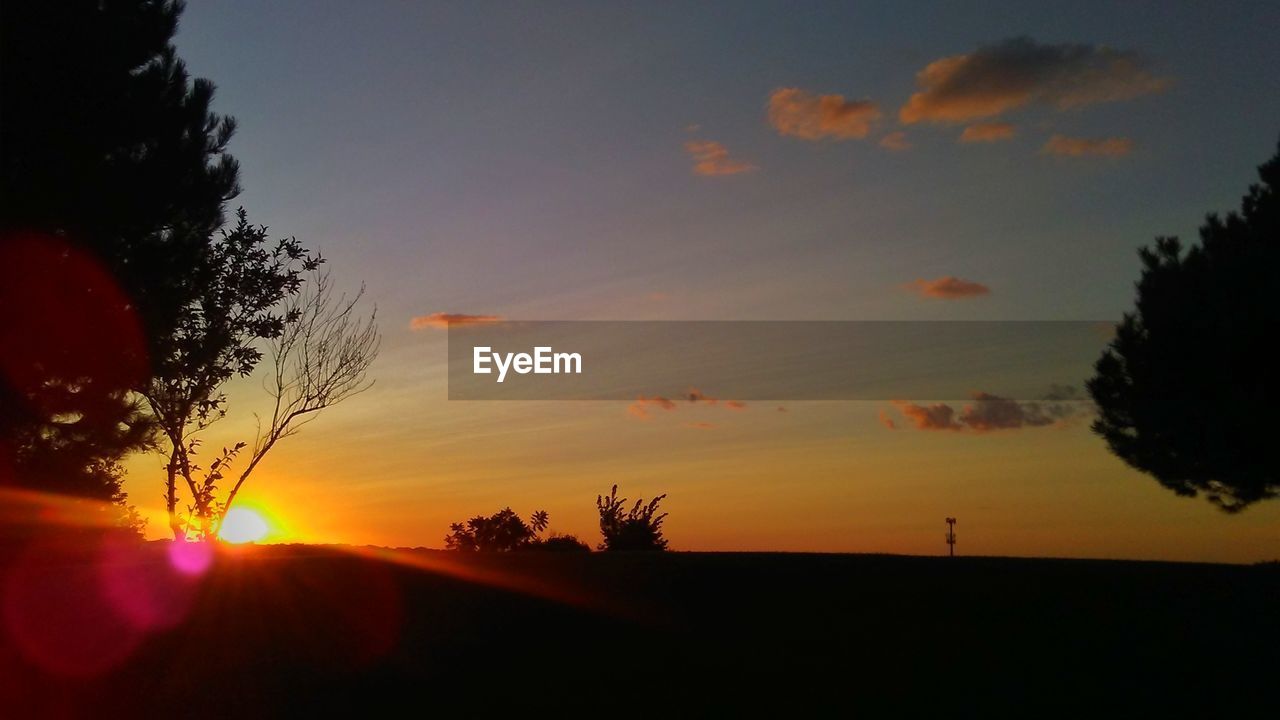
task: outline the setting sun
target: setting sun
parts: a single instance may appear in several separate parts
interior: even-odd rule
[[[223,521],[218,536],[224,541],[235,544],[255,542],[265,537],[269,531],[269,527],[265,519],[259,514],[250,509],[240,508],[234,508],[229,511]]]

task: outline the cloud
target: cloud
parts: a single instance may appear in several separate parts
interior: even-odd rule
[[[698,175],[709,176],[722,176],[733,175],[753,171],[759,169],[754,165],[732,158],[729,152],[721,143],[704,140],[690,140],[684,144],[684,148],[691,156],[694,161],[693,172]]]
[[[908,421],[917,429],[924,430],[960,430],[963,426],[954,421],[955,411],[949,404],[936,404],[927,406],[915,404],[903,401],[893,401],[895,405],[904,417]],[[889,419],[888,423],[889,427],[894,428],[893,420]]]
[[[702,402],[706,404],[715,405],[718,401],[718,399],[710,397],[696,388],[691,388],[686,394],[686,398],[689,402],[694,403]]]
[[[1025,36],[979,48],[971,53],[941,58],[930,63],[916,75],[919,89],[899,111],[899,119],[906,124],[921,122],[961,122],[998,116],[1006,112],[1032,104],[1040,104],[1063,110],[1100,103],[1124,100],[1163,90],[1169,83],[1169,79],[1156,77],[1145,68],[1142,60],[1136,53],[1090,44],[1043,45]]]
[[[1049,413],[1039,402],[1024,403],[983,392],[974,394],[974,403],[965,406],[959,417],[960,424],[978,432],[1029,427],[1041,427],[1054,424],[1059,418]]]
[[[1055,134],[1048,141],[1042,149],[1042,153],[1058,156],[1074,157],[1091,156],[1101,156],[1114,157],[1128,155],[1133,149],[1133,141],[1126,137],[1102,138],[1075,138]]]
[[[643,419],[648,419],[650,415],[650,409],[656,409],[666,411],[671,411],[676,409],[676,403],[667,398],[659,396],[651,397],[639,396],[632,404],[628,406],[628,413],[635,417]]]
[[[705,422],[692,422],[687,424],[688,427],[696,429],[712,429],[716,427],[715,423]]]
[[[677,401],[663,396],[656,396],[650,397],[640,396],[628,406],[628,414],[641,419],[649,419],[651,410],[673,411],[678,408]],[[736,400],[730,400],[722,401],[717,398],[709,396],[695,388],[690,388],[680,399],[692,405],[701,405],[711,407],[722,407],[729,410],[741,411],[747,409],[747,403]]]
[[[447,329],[450,324],[459,325],[466,325],[495,323],[503,320],[502,316],[492,315],[476,315],[457,313],[436,312],[428,315],[418,316],[411,319],[410,328],[414,330],[427,329]]]
[[[913,146],[906,140],[906,133],[902,131],[896,131],[883,136],[879,142],[880,146],[893,151],[901,151],[909,149]]]
[[[691,388],[686,395],[686,399],[691,403],[701,403],[705,405],[715,406],[721,404],[721,400],[709,396],[695,388]],[[723,407],[732,410],[745,410],[747,407],[746,403],[738,400],[728,400],[723,402]]]
[[[959,410],[946,403],[923,405],[897,400],[892,403],[913,428],[920,430],[962,431],[980,433],[1027,428],[1045,427],[1065,422],[1084,408],[1073,388],[1056,386],[1044,401],[1022,402],[984,392],[974,392],[973,401]],[[880,422],[890,429],[899,428],[894,420],[881,409]]]
[[[959,142],[964,143],[996,142],[1002,140],[1011,139],[1015,133],[1015,126],[1007,123],[980,123],[966,127],[959,138]]]
[[[984,296],[990,294],[989,287],[980,283],[966,280],[952,276],[947,276],[930,280],[918,279],[905,285],[906,288],[926,298],[956,300]]]
[[[807,140],[820,140],[826,138],[840,140],[865,138],[869,133],[873,122],[880,118],[881,113],[878,107],[868,99],[847,101],[840,95],[818,95],[796,88],[781,88],[773,92],[768,101],[768,118],[770,123],[781,135],[792,136]]]

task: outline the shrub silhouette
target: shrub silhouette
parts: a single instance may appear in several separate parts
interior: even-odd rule
[[[1280,306],[1274,295],[1280,284],[1280,204],[1275,193],[1280,182],[1280,152],[1258,170],[1262,183],[1251,186],[1239,210],[1224,217],[1210,214],[1200,229],[1201,244],[1185,251],[1177,238],[1163,237],[1139,252],[1143,265],[1134,312],[1125,315],[1111,344],[1095,365],[1097,375],[1087,384],[1100,413],[1092,428],[1106,440],[1112,452],[1181,496],[1203,494],[1226,512],[1236,512],[1257,501],[1276,496],[1280,488],[1274,442],[1273,408],[1277,394],[1273,336],[1280,323]]]
[[[574,535],[569,534],[563,535],[554,533],[545,539],[536,540],[521,548],[523,550],[532,550],[552,552],[591,552],[590,546]]]
[[[451,550],[468,551],[507,552],[527,547],[540,541],[537,535],[546,528],[549,517],[545,511],[536,511],[527,524],[513,511],[508,507],[491,516],[476,516],[463,523],[452,523],[450,527],[451,533],[445,537],[446,548]]]
[[[667,549],[668,541],[663,537],[661,527],[667,513],[657,514],[660,503],[667,495],[659,495],[646,505],[642,499],[638,499],[628,512],[622,511],[627,498],[617,498],[617,485],[613,485],[610,496],[597,496],[597,506],[600,516],[600,528],[603,538],[599,549],[609,551],[662,551]]]

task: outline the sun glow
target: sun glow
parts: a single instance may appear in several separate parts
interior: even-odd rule
[[[222,522],[218,535],[224,541],[235,544],[254,542],[262,539],[269,533],[269,526],[265,519],[255,511],[245,508],[233,508],[226,515]]]

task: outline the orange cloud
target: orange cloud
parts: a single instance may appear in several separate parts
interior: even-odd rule
[[[643,419],[648,419],[650,407],[651,408],[669,411],[676,409],[676,403],[665,397],[658,396],[652,397],[639,396],[632,404],[628,406],[628,413],[635,417]]]
[[[963,299],[989,295],[991,290],[986,285],[952,276],[946,276],[930,280],[918,279],[906,285],[906,288],[915,292],[923,297],[938,299]]]
[[[687,400],[691,403],[702,403],[708,405],[715,406],[721,402],[719,399],[709,396],[695,388],[691,388],[686,395]],[[731,410],[745,410],[747,406],[745,402],[734,400],[728,400],[723,402],[724,407]]]
[[[966,127],[959,138],[959,142],[966,143],[994,142],[1012,138],[1015,133],[1015,126],[1007,123],[980,123]]]
[[[686,399],[692,403],[702,402],[707,404],[714,405],[719,402],[717,398],[710,397],[696,388],[691,388],[686,395]]]
[[[941,58],[930,63],[916,75],[919,91],[900,109],[899,118],[903,123],[932,122],[960,122],[996,116],[1030,104],[1045,104],[1060,110],[1128,99],[1163,90],[1170,80],[1152,75],[1135,53],[1089,44],[1042,45],[1029,38],[1019,37],[981,48],[970,53]]]
[[[959,430],[963,427],[954,420],[955,410],[949,405],[940,403],[928,406],[920,405],[902,401],[894,401],[894,404],[905,418],[917,429],[924,430]],[[896,428],[892,419],[882,416],[882,422],[887,421],[886,425],[892,429]]]
[[[461,325],[483,324],[501,322],[503,317],[495,315],[477,315],[454,313],[437,312],[432,314],[411,318],[410,328],[414,330],[427,329],[447,329],[450,324]]]
[[[693,422],[687,424],[689,427],[697,429],[712,429],[716,427],[715,423],[705,422]]]
[[[905,132],[901,131],[897,131],[888,134],[881,138],[879,145],[887,149],[895,151],[903,151],[911,148],[911,144],[907,141]]]
[[[628,413],[637,418],[646,419],[650,417],[649,409],[653,408],[668,411],[677,409],[677,403],[669,398],[658,396],[651,397],[641,396],[628,407]],[[741,411],[747,409],[747,403],[736,400],[721,401],[717,398],[709,396],[695,388],[691,388],[680,398],[692,405],[697,404],[714,407],[723,407],[730,410]]]
[[[728,150],[720,143],[712,141],[698,140],[692,140],[684,143],[684,148],[692,157],[694,161],[693,172],[698,175],[709,176],[722,176],[733,175],[753,171],[759,168],[751,164],[732,158]]]
[[[820,140],[826,138],[840,140],[865,138],[869,134],[872,123],[882,117],[879,108],[868,99],[847,101],[840,94],[818,95],[796,88],[781,88],[773,92],[768,102],[768,118],[770,123],[781,135],[792,136],[807,140]]]
[[[1104,138],[1075,138],[1054,134],[1042,149],[1042,153],[1058,156],[1074,157],[1091,156],[1103,156],[1114,157],[1128,155],[1133,149],[1133,141],[1126,137]]]
[[[984,392],[974,392],[973,401],[958,411],[947,403],[921,405],[904,401],[892,402],[914,429],[925,430],[967,431],[977,433],[1048,426],[1065,422],[1083,407],[1056,390],[1046,402],[1022,402]],[[897,429],[896,423],[881,409],[880,420],[889,429]]]

